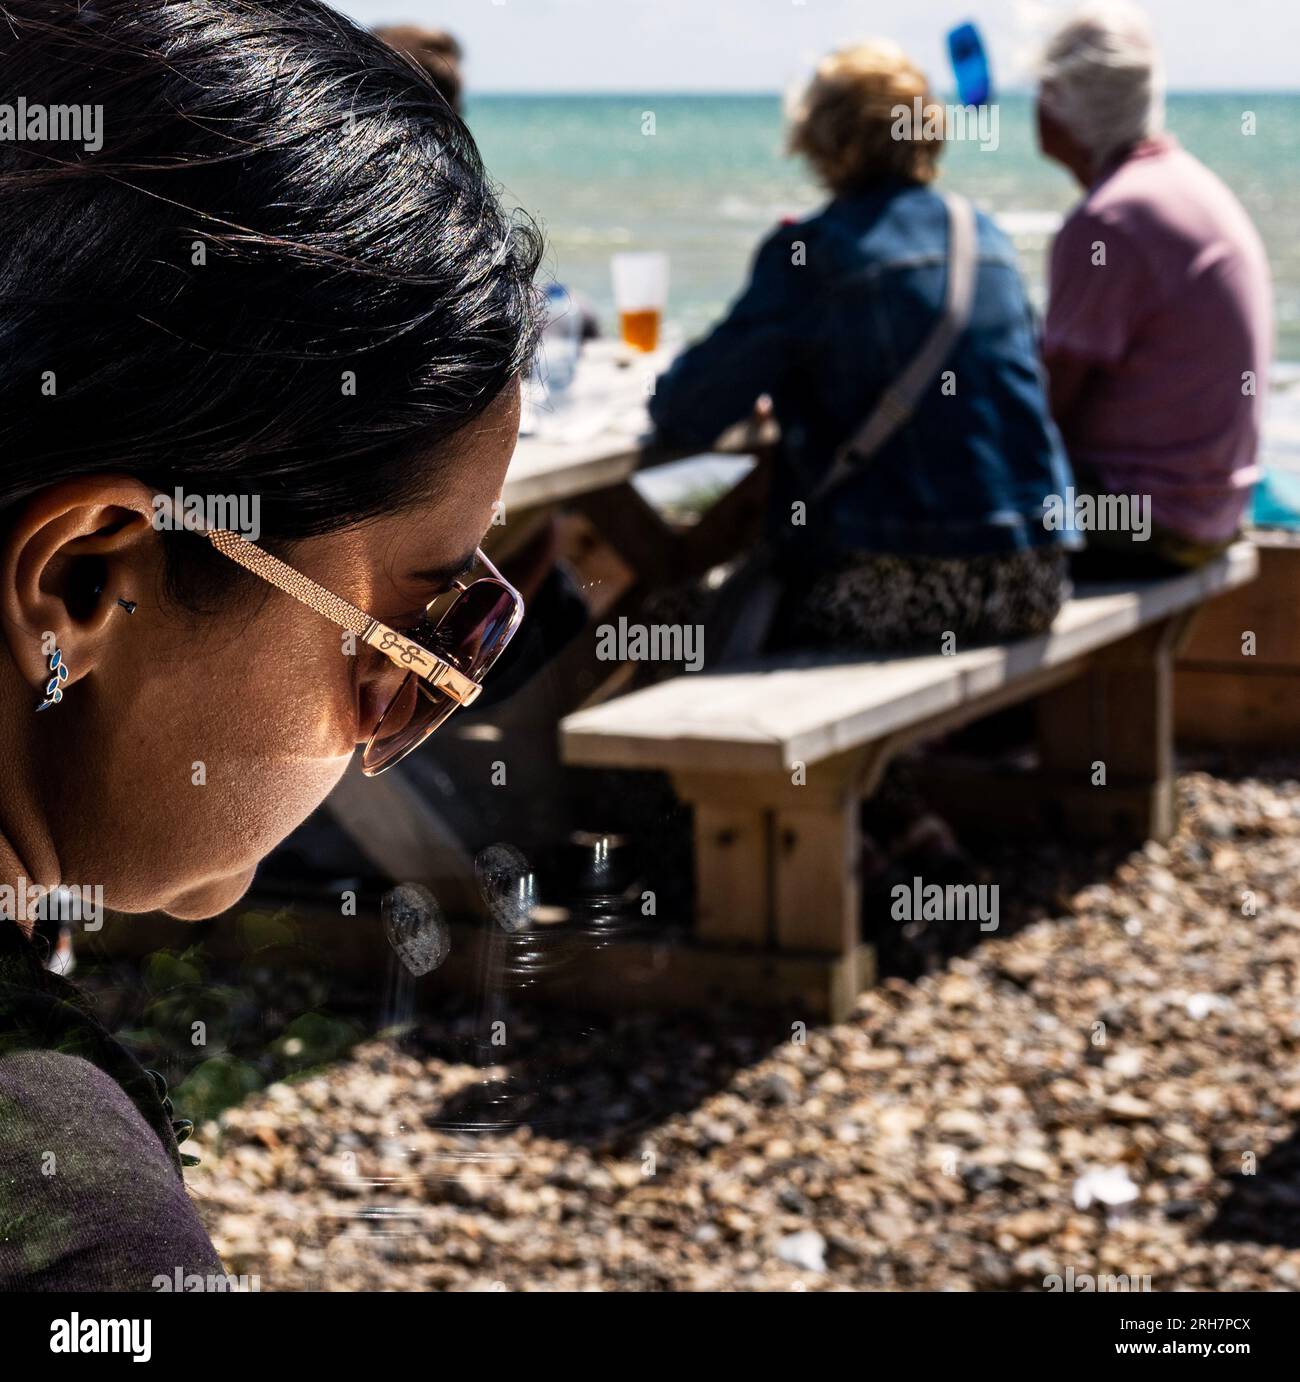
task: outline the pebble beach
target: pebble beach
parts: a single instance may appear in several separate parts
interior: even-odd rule
[[[882,957],[913,946],[917,973],[896,957],[846,1022],[830,1026],[735,1012],[607,1018],[526,1010],[511,1018],[512,1063],[490,1071],[456,1057],[457,1017],[424,1010],[404,1034],[369,1037],[337,1059],[262,1089],[201,1126],[192,1144],[203,1160],[186,1182],[229,1272],[257,1278],[260,1290],[1087,1290],[1103,1275],[1115,1290],[1294,1290],[1300,1279],[1300,785],[1287,764],[1246,773],[1188,771],[1180,778],[1181,824],[1173,840],[1110,862],[1022,839],[979,867],[1016,902],[1000,931],[959,948],[941,936],[898,936]],[[531,1087],[528,1116],[455,1121],[488,1081],[498,1091]]]

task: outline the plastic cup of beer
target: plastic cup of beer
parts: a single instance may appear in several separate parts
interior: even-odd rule
[[[620,320],[620,331],[623,342],[633,350],[648,353],[657,349],[668,294],[669,262],[667,254],[655,252],[617,253],[611,258],[615,304]]]

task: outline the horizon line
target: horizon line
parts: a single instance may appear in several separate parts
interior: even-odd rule
[[[565,88],[475,87],[467,93],[467,100],[482,96],[493,97],[544,97],[573,98],[714,96],[719,97],[753,97],[783,98],[787,92],[779,89],[717,88],[635,88],[623,87],[570,89]],[[1167,88],[1167,96],[1300,96],[1300,88],[1223,86],[1218,87]],[[1005,89],[1003,95],[1032,96],[1035,88],[1031,86],[1012,86]],[[949,90],[940,95],[952,95]]]

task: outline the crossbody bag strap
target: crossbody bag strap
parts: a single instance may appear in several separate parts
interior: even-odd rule
[[[867,420],[838,451],[832,466],[813,495],[818,501],[849,478],[888,441],[911,416],[926,389],[932,384],[950,351],[970,320],[977,272],[977,227],[974,209],[967,199],[955,193],[942,193],[948,220],[948,252],[945,300],[938,320],[912,360],[883,392]]]

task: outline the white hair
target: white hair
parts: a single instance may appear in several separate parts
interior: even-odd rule
[[[1099,164],[1117,151],[1161,131],[1164,123],[1164,80],[1162,66],[1146,14],[1126,0],[1095,0],[1069,16],[1049,41],[1039,63],[1040,94],[1044,107],[1069,128]]]

